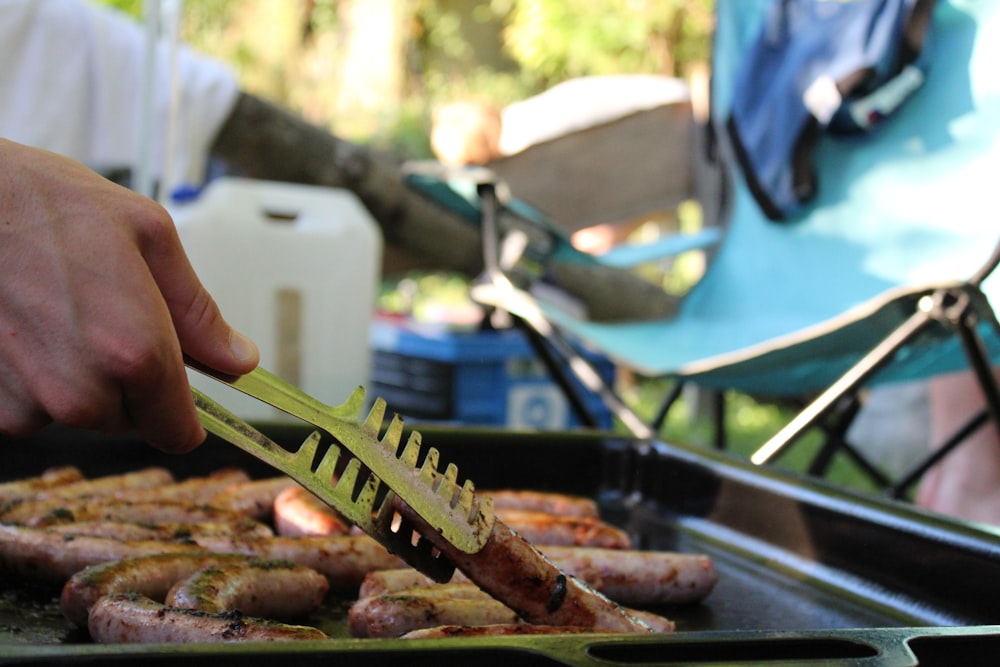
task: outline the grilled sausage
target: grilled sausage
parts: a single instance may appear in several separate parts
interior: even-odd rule
[[[163,540],[168,541],[189,540],[198,535],[231,535],[251,537],[266,537],[273,536],[273,530],[265,524],[249,518],[236,521],[184,523],[174,522],[138,522],[94,521],[76,522],[46,527],[47,530],[68,536],[79,536],[102,537],[123,541],[142,540]]]
[[[669,604],[686,604],[700,601],[710,594],[718,579],[712,558],[701,554],[688,554],[672,552],[607,549],[584,547],[540,547],[540,551],[558,568],[583,581],[619,604],[642,607]],[[366,575],[359,589],[359,597],[390,593],[431,585],[433,580],[416,570],[409,568],[374,571]],[[468,578],[457,570],[450,583],[468,582]]]
[[[103,597],[95,604],[88,621],[88,628],[92,638],[99,643],[181,643],[204,642],[271,641],[322,640],[329,638],[321,631],[313,627],[290,625],[248,617],[238,613],[210,614],[196,610],[172,608],[137,594],[123,594]]]
[[[705,555],[668,552],[551,546],[541,548],[542,552],[559,567],[590,582],[587,572],[594,573],[593,585],[610,598],[620,603],[635,606],[651,606],[663,604],[687,604],[702,600],[713,590],[718,578],[712,559]]]
[[[351,525],[333,509],[324,503],[306,489],[296,484],[283,490],[274,500],[274,521],[276,532],[280,535],[292,537],[335,535],[347,534]]]
[[[356,637],[397,637],[417,629],[446,625],[478,626],[500,624],[504,625],[523,624],[523,620],[512,610],[499,601],[492,598],[473,584],[440,584],[390,594],[361,598],[349,609],[348,617],[350,634]],[[650,613],[630,610],[633,615],[644,620],[647,626],[658,632],[671,632],[675,625],[668,620]]]
[[[417,570],[409,567],[372,571],[366,574],[359,588],[358,597],[362,598],[395,593],[410,589],[427,587],[435,584],[434,580]],[[457,569],[449,583],[468,583],[469,579]]]
[[[52,499],[24,502],[2,514],[0,520],[10,523],[17,523],[38,527],[75,522],[98,521],[150,522],[181,522],[236,521],[243,517],[237,513],[207,506],[182,502],[160,501],[144,501],[134,502],[110,498],[70,498],[66,499]]]
[[[560,516],[533,510],[502,509],[495,512],[496,516],[514,531],[536,546],[556,545],[565,546],[588,546],[615,549],[630,549],[631,541],[627,533],[621,529],[594,517]]]
[[[351,636],[360,638],[371,637],[397,637],[414,630],[442,625],[482,625],[523,623],[516,613],[498,601],[489,597],[470,584],[446,584],[390,594],[361,598],[352,605],[348,612],[348,626]]]
[[[522,619],[533,624],[592,627],[596,630],[612,632],[651,632],[650,627],[584,583],[563,573],[527,542],[516,534],[499,519],[495,519],[492,531],[484,547],[475,554],[465,554],[451,545],[404,503],[396,498],[396,509],[415,526],[417,530],[448,558],[473,582],[516,612]]]
[[[218,613],[235,610],[249,616],[288,618],[308,614],[321,604],[329,587],[327,580],[314,570],[283,561],[269,561],[258,559],[249,559],[242,562],[224,563],[200,570],[177,582],[166,595],[165,602],[168,606],[195,609],[211,613]]]
[[[255,480],[234,484],[221,490],[206,501],[208,505],[222,509],[234,511],[257,520],[266,520],[272,518],[275,499],[281,491],[295,484],[288,476],[280,476],[266,479]]]
[[[167,469],[160,467],[149,467],[137,471],[81,480],[48,489],[36,495],[39,500],[60,498],[64,499],[103,496],[111,495],[124,490],[150,488],[175,482],[173,475]]]
[[[562,516],[586,517],[597,518],[599,514],[598,506],[595,500],[585,497],[556,493],[527,490],[497,489],[498,490],[479,491],[478,495],[487,496],[493,499],[494,507],[498,510],[514,509],[519,510],[539,511]]]
[[[105,596],[126,593],[137,593],[158,601],[163,601],[170,589],[178,582],[204,568],[246,562],[249,558],[241,555],[208,553],[201,551],[184,553],[161,553],[112,561],[89,566],[72,575],[64,584],[60,597],[60,608],[66,618],[80,627],[86,627],[88,612],[98,599]]]
[[[35,497],[40,493],[52,488],[85,479],[83,473],[77,468],[73,466],[60,466],[47,469],[37,476],[8,482],[0,483],[0,503],[9,503]]]
[[[132,488],[119,490],[113,494],[115,498],[132,502],[145,502],[156,501],[179,502],[195,505],[207,504],[211,498],[224,489],[234,484],[250,481],[246,471],[233,467],[228,467],[216,471],[206,476],[189,478],[182,481],[144,488]]]
[[[379,543],[367,535],[347,535],[343,536],[308,537],[292,538],[279,536],[270,538],[245,538],[230,536],[213,536],[195,537],[194,541],[205,550],[222,553],[237,553],[269,559],[290,561],[317,571],[325,576],[333,589],[356,590],[369,571],[403,567],[403,561],[390,553]]]
[[[93,564],[152,554],[204,551],[195,545],[186,543],[140,540],[127,542],[99,537],[72,537],[45,530],[18,526],[0,525],[0,571],[9,574],[26,576],[36,580],[63,583],[75,573]]]
[[[522,491],[493,491],[503,504],[495,506],[497,516],[501,517],[509,526],[535,544],[587,545],[611,548],[627,548],[631,545],[627,534],[616,527],[601,521],[596,515],[596,504],[589,499],[551,494]],[[338,513],[302,487],[296,486],[283,491],[275,500],[275,523],[278,534],[290,536],[344,534],[350,529],[347,523]]]

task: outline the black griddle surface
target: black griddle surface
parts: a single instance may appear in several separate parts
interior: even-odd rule
[[[819,664],[969,664],[937,661],[1000,647],[1000,540],[995,536],[894,502],[848,494],[812,481],[755,468],[720,454],[661,443],[642,443],[596,433],[531,434],[502,431],[421,427],[425,445],[433,445],[481,488],[526,488],[586,495],[599,500],[604,518],[629,530],[638,548],[708,553],[715,560],[720,582],[706,601],[697,605],[652,609],[677,621],[678,632],[667,636],[603,636],[471,638],[415,642],[348,639],[344,614],[353,597],[332,597],[318,613],[302,621],[324,630],[333,641],[280,646],[252,644],[165,646],[97,646],[58,612],[58,588],[0,577],[0,664],[122,662],[253,665],[286,658],[300,664],[373,665],[509,664],[513,659],[524,665],[693,664],[741,664],[748,661]],[[256,478],[274,475],[270,469],[228,445],[212,440],[188,456],[164,455],[128,437],[111,438],[52,427],[33,438],[0,441],[5,455],[4,480],[33,475],[48,466],[73,464],[92,477],[162,464],[180,478],[206,474],[225,465],[240,465]],[[286,425],[261,425],[278,442],[301,442],[306,431]]]

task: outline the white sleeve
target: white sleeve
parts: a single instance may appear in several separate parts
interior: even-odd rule
[[[134,167],[139,152],[140,100],[145,69],[146,35],[143,27],[123,14],[78,0],[0,0],[0,117],[0,136],[66,155],[97,169]],[[183,46],[177,56],[179,103],[170,183],[199,183],[204,179],[204,167],[212,141],[236,102],[240,88],[233,74],[224,66]],[[151,173],[160,180],[167,155],[166,139],[170,97],[168,60],[165,47],[160,50],[151,89],[154,93],[152,125],[149,147]]]

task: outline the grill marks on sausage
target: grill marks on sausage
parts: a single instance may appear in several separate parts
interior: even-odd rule
[[[508,628],[529,624],[514,611],[473,584],[435,584],[391,593],[362,597],[348,611],[349,627],[352,636],[360,638],[383,638],[403,636],[416,631],[441,626],[492,626]],[[640,619],[653,632],[672,632],[675,626],[670,620],[651,613],[629,609],[628,613]],[[540,624],[544,627],[558,627],[595,629],[594,625],[576,625]]]
[[[533,624],[579,626],[589,627],[608,632],[650,632],[650,627],[592,588],[576,579],[567,577],[532,546],[498,519],[494,523],[491,535],[482,549],[474,554],[466,554],[453,547],[434,531],[409,507],[399,501],[396,508],[409,520],[446,556],[451,559],[462,572],[482,589],[514,610],[519,617]],[[565,585],[564,602],[555,610],[549,610],[549,603],[555,590]]]
[[[43,471],[39,476],[2,483],[0,483],[0,504],[7,506],[25,499],[34,497],[47,489],[63,486],[84,479],[83,473],[76,466],[57,466]]]
[[[222,613],[233,609],[250,616],[286,618],[303,616],[317,609],[322,602],[329,588],[327,580],[314,570],[288,562],[248,558],[240,562],[225,563],[202,569],[175,584],[166,595],[165,601],[169,606],[196,609],[211,613]]]
[[[311,627],[286,624],[264,619],[251,618],[238,613],[211,614],[197,610],[170,607],[135,593],[101,597],[96,603],[88,619],[88,630],[95,641],[103,643],[180,643],[203,642],[323,640],[328,638],[322,631]]]

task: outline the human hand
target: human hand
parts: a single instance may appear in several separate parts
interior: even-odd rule
[[[183,362],[183,355],[226,375],[241,375],[255,368],[260,356],[254,344],[229,326],[188,262],[172,221],[164,209],[149,199],[116,185],[70,159],[0,139],[0,432],[17,435],[34,431],[50,421],[111,433],[134,429],[153,446],[169,452],[186,452],[206,438],[194,407]]]

